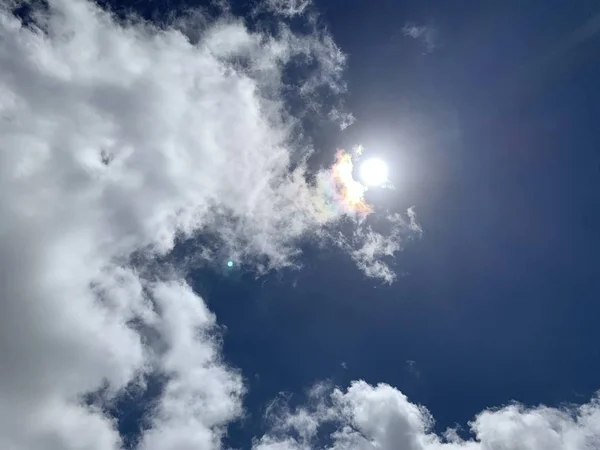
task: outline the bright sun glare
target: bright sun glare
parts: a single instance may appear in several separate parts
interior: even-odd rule
[[[379,186],[383,184],[387,181],[388,173],[388,169],[387,165],[383,160],[376,158],[372,158],[367,160],[361,165],[360,170],[360,176],[362,181],[368,186]]]

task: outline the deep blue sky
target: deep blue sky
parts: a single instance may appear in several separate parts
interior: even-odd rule
[[[307,248],[303,270],[255,280],[251,274],[224,275],[202,270],[191,275],[195,289],[204,296],[224,328],[224,355],[230,364],[241,369],[250,388],[245,407],[255,415],[232,431],[231,444],[247,445],[260,426],[257,414],[281,391],[300,393],[317,380],[329,379],[342,386],[354,379],[390,383],[430,409],[440,430],[455,423],[464,424],[482,409],[516,400],[529,404],[584,401],[600,386],[600,328],[596,326],[600,312],[600,272],[597,260],[600,248],[600,61],[600,37],[588,23],[600,10],[596,1],[414,1],[320,0],[315,1],[339,46],[349,55],[347,105],[358,121],[342,133],[315,132],[315,143],[323,159],[330,158],[335,147],[362,143],[390,161],[396,191],[377,194],[371,199],[376,205],[401,210],[413,204],[425,233],[422,240],[410,244],[397,260],[398,271],[405,273],[392,287],[364,278],[344,254]],[[435,28],[435,48],[428,53],[424,44],[401,33],[406,22]],[[145,13],[162,4],[164,14],[167,2],[137,3]]]

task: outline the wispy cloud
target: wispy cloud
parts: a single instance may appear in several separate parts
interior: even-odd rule
[[[262,5],[268,10],[277,14],[289,17],[291,17],[304,14],[307,10],[308,7],[312,4],[312,0],[266,0]]]
[[[339,124],[341,130],[344,130],[353,124],[356,120],[352,113],[344,112],[338,111],[340,110],[333,108],[329,113],[329,118],[333,121]]]
[[[407,360],[406,363],[406,370],[417,378],[421,377],[421,373],[417,366],[417,365],[416,361],[412,360]]]
[[[388,216],[386,222],[390,230],[386,233],[377,232],[369,225],[364,225],[356,228],[350,240],[340,236],[340,245],[347,248],[358,266],[367,276],[379,279],[390,284],[396,279],[396,273],[385,260],[392,258],[403,249],[404,243],[411,238],[420,237],[424,231],[416,220],[415,208],[409,208],[405,215],[395,214]]]
[[[417,40],[422,43],[425,47],[427,53],[431,52],[437,47],[438,33],[437,29],[432,25],[417,25],[413,23],[406,23],[402,29],[404,35],[412,38]]]

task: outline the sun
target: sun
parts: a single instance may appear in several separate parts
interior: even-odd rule
[[[371,158],[362,163],[360,170],[360,177],[364,184],[368,186],[380,186],[388,180],[388,168],[386,163],[382,160],[378,158]]]

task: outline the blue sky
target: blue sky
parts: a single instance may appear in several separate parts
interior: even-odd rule
[[[595,2],[444,1],[286,0],[231,3],[230,9],[193,1],[53,1],[0,6],[0,114],[1,154],[0,253],[4,254],[0,278],[0,361],[0,406],[0,428],[2,448],[99,449],[407,450],[584,450],[600,444],[600,406],[595,398],[600,364],[598,237],[600,195],[599,52],[600,9]],[[331,185],[337,148],[350,151],[361,143],[364,158],[376,156],[386,161],[393,186],[367,189],[364,199],[375,211],[365,219]]]

